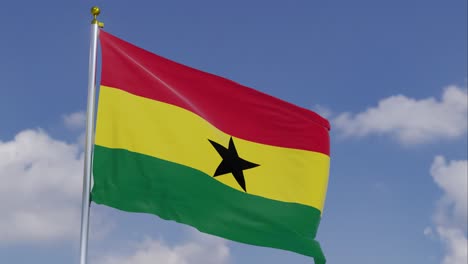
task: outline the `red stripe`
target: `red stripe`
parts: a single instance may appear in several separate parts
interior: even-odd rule
[[[222,131],[233,136],[247,140],[270,145],[314,151],[329,155],[329,122],[315,113],[221,77],[197,70],[169,60],[144,50],[101,30],[100,35],[102,54],[102,66],[101,84],[123,90],[135,95],[167,103],[184,108],[200,116]]]

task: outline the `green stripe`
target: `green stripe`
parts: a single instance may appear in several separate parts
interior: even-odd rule
[[[99,146],[95,146],[94,153],[94,184],[92,192],[92,200],[99,204],[104,204],[122,210],[132,212],[141,212],[154,214],[164,219],[171,220],[190,225],[203,232],[240,242],[256,245],[283,249],[314,257],[317,264],[324,264],[325,260],[319,244],[314,238],[320,221],[320,211],[315,208],[295,203],[282,202],[244,193],[223,184],[204,173],[189,167],[148,156],[120,149],[112,149]]]

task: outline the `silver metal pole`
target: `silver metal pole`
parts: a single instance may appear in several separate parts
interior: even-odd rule
[[[96,81],[97,44],[99,29],[99,22],[96,20],[101,10],[97,7],[91,8],[91,13],[94,17],[91,23],[90,56],[89,57],[88,88],[87,114],[86,135],[85,147],[84,168],[83,189],[82,200],[81,229],[80,252],[80,264],[87,264],[88,235],[89,225],[90,201],[91,177],[92,171],[92,158],[94,139],[94,127],[95,105]]]

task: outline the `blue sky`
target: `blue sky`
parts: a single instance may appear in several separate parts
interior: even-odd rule
[[[406,1],[240,1],[225,3],[218,1],[66,1],[6,1],[0,10],[0,31],[4,36],[0,44],[0,177],[0,263],[78,263],[80,201],[81,197],[83,112],[86,104],[90,19],[89,9],[93,4],[101,6],[105,30],[162,56],[230,79],[323,114],[332,122],[332,159],[328,195],[318,236],[330,263],[383,264],[392,263],[466,264],[467,223],[467,2],[463,0],[443,1],[422,0]],[[90,264],[167,263],[172,264],[279,263],[312,263],[312,259],[284,251],[244,245],[200,234],[192,228],[166,221],[150,215],[126,213],[93,204],[91,214]]]

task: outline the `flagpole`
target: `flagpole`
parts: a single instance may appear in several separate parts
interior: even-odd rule
[[[95,105],[96,81],[97,44],[99,28],[103,24],[97,21],[97,17],[100,13],[100,9],[95,6],[91,8],[91,13],[93,17],[91,24],[90,53],[89,58],[88,87],[87,116],[85,148],[83,186],[82,203],[81,226],[80,255],[80,264],[87,264],[88,235],[89,225],[90,201],[91,175],[92,173],[92,158],[94,139],[94,127]]]

